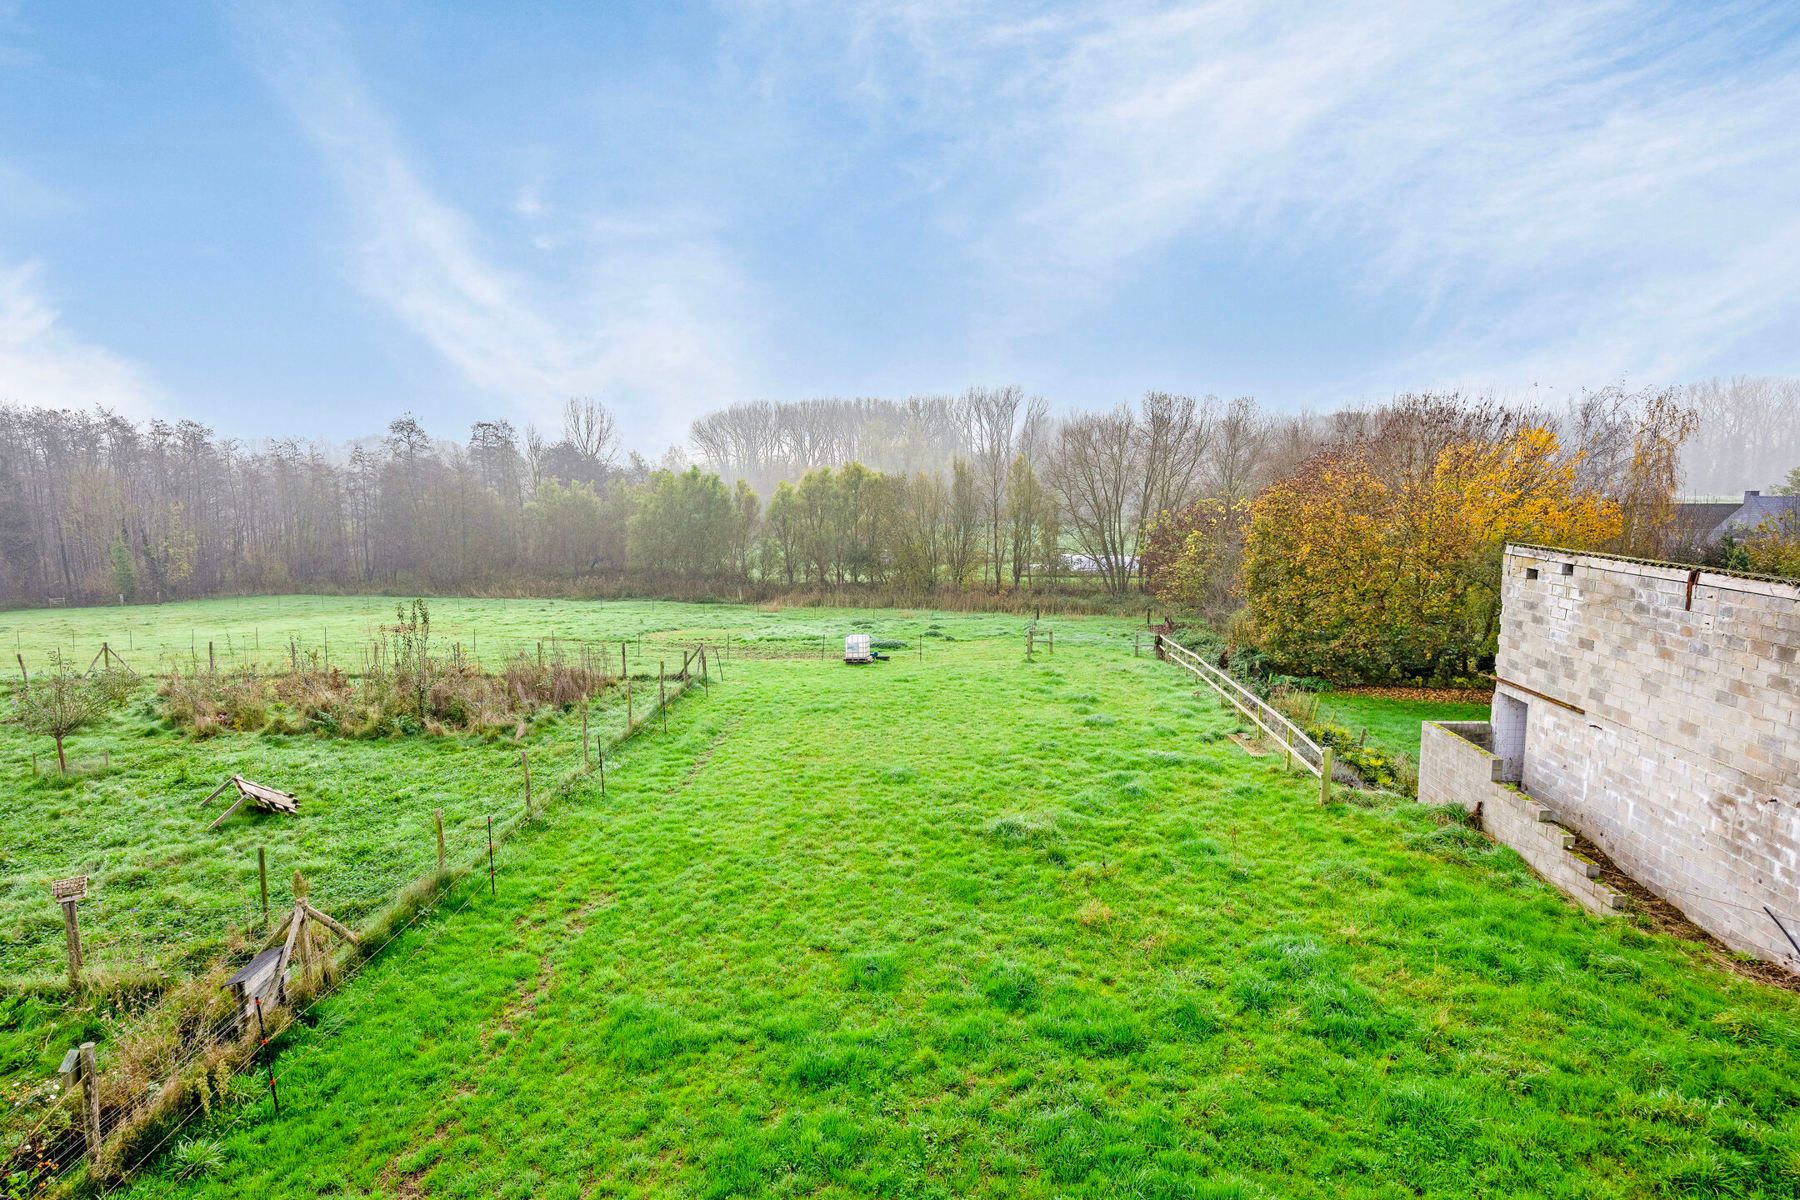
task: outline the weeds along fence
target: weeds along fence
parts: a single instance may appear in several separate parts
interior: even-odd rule
[[[358,932],[309,962],[305,956],[276,1001],[250,1007],[222,987],[231,964],[222,960],[181,985],[108,1041],[105,1070],[82,1067],[94,1061],[92,1042],[70,1050],[63,1077],[67,1084],[0,1168],[7,1195],[40,1195],[56,1187],[72,1190],[83,1181],[105,1193],[151,1159],[196,1118],[211,1111],[246,1071],[265,1076],[270,1103],[279,1113],[279,1086],[271,1061],[282,1035],[460,891],[452,916],[485,892],[497,893],[502,848],[514,833],[541,815],[553,797],[568,797],[580,783],[595,777],[604,796],[606,756],[648,728],[666,730],[669,706],[694,687],[708,688],[723,673],[714,651],[691,647],[682,672],[668,676],[633,709],[624,731],[600,744],[594,756],[584,736],[579,762],[545,787],[525,784],[522,804],[488,817],[478,843],[448,846],[441,823],[421,822],[422,834],[434,848],[434,868],[412,880]]]
[[[1223,671],[1164,633],[1156,633],[1154,643],[1156,657],[1172,663],[1201,680],[1242,716],[1253,724],[1286,752],[1290,762],[1296,760],[1312,775],[1323,778],[1331,771],[1330,750],[1319,745],[1291,720]]]
[[[488,740],[524,736],[528,723],[547,710],[580,711],[585,727],[589,696],[596,701],[594,733],[603,739],[640,712],[653,710],[659,680],[667,669],[678,680],[697,664],[701,647],[634,646],[613,642],[604,654],[566,660],[565,669],[509,668],[503,676],[482,676],[440,665],[430,672],[430,704],[413,698],[411,684],[394,678],[378,686],[346,688],[341,678],[312,672],[264,677],[252,686],[235,674],[171,676],[162,684],[164,716],[198,736],[262,732],[322,735],[325,745],[442,732],[478,734]],[[185,893],[185,885],[153,889],[137,870],[131,889],[82,900],[80,943],[89,974],[137,996],[158,990],[157,969],[179,963],[188,970],[260,931],[256,862],[209,860],[206,871],[218,880],[207,899]],[[362,919],[386,904],[398,886],[428,869],[429,853],[405,840],[392,846],[361,838],[375,853],[337,853],[325,867],[331,900],[345,919]],[[49,904],[12,928],[0,930],[0,986],[44,991],[39,977],[61,976],[64,956],[64,921]],[[553,740],[513,767],[515,780],[548,755],[539,774],[555,769],[560,739]],[[476,794],[457,798],[448,816],[456,825],[479,819]],[[404,820],[394,803],[383,806],[379,824],[386,828]],[[109,869],[106,860],[89,859],[60,874]],[[225,753],[227,768],[252,772],[244,754]],[[715,677],[722,668],[721,647],[713,645],[707,657]],[[88,774],[78,767],[54,777],[65,786]],[[131,769],[130,753],[117,760]],[[611,700],[601,706],[601,689]]]
[[[189,673],[251,672],[261,674],[325,667],[354,678],[378,670],[391,651],[392,630],[371,626],[354,636],[318,625],[221,630],[191,629],[188,646],[135,645],[132,638],[107,635],[100,642],[78,641],[33,649],[17,633],[14,646],[5,649],[6,669],[17,681],[51,669],[78,669],[92,658],[88,671],[102,664],[140,676],[159,677],[178,671]],[[489,670],[523,659],[544,665],[575,665],[610,670],[620,665],[621,646],[626,651],[628,672],[654,671],[658,659],[677,657],[701,637],[651,632],[604,640],[590,638],[513,636],[483,632],[480,623],[456,626],[431,628],[429,635],[431,653],[449,663]]]

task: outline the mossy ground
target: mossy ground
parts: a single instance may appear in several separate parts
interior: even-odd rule
[[[504,846],[498,898],[472,878],[284,1041],[279,1118],[246,1077],[239,1102],[183,1130],[194,1146],[135,1180],[136,1196],[321,1195],[1519,1196],[1792,1195],[1800,1185],[1800,1007],[1794,996],[1712,969],[1695,948],[1622,922],[1590,919],[1473,831],[1411,803],[1317,806],[1315,787],[1224,739],[1233,723],[1173,669],[1130,655],[1130,632],[1108,621],[1059,621],[1055,655],[1024,661],[1017,631],[993,617],[928,656],[857,668],[809,659],[732,662],[724,685],[682,701],[665,734],[634,741],[610,772],[607,797],[581,788]]]

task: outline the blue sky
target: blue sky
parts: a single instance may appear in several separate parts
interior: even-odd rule
[[[1584,386],[1800,369],[1800,5],[1451,3],[988,5],[969,0],[727,4],[111,4],[0,2],[0,399],[199,419],[233,436],[359,437],[406,409],[447,435],[484,416],[550,424],[565,395],[597,396],[619,410],[630,443],[659,451],[699,412],[739,399],[919,393],[1014,381],[1064,407],[1104,406],[1150,389],[1258,397],[1291,409],[1378,399],[1398,389],[1455,386],[1562,397]]]

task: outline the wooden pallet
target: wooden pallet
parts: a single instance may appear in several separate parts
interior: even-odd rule
[[[203,807],[228,788],[236,786],[239,798],[223,813],[208,826],[208,831],[214,829],[247,801],[262,810],[297,815],[297,800],[294,795],[253,782],[235,773],[200,802]]]

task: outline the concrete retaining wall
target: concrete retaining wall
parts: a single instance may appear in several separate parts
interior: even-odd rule
[[[1538,874],[1592,912],[1603,915],[1615,914],[1623,904],[1620,894],[1596,879],[1597,866],[1573,852],[1574,837],[1547,807],[1503,781],[1505,761],[1486,747],[1492,745],[1492,728],[1483,722],[1442,722],[1423,725],[1420,761],[1420,796],[1434,803],[1453,803],[1478,814],[1480,827],[1497,841],[1517,851]]]

